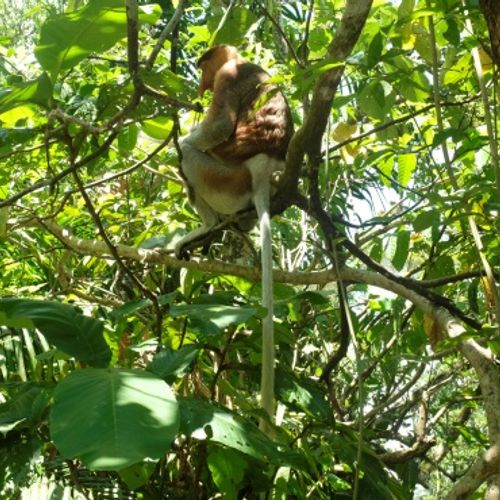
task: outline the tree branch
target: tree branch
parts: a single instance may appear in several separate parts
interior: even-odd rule
[[[335,92],[345,67],[342,62],[350,55],[365,23],[373,0],[348,0],[338,29],[328,49],[328,58],[340,62],[338,66],[322,74],[315,87],[308,115],[300,128],[293,136],[288,149],[286,170],[281,180],[278,195],[273,203],[273,208],[279,211],[286,209],[293,201],[304,156],[306,152],[311,159],[320,154],[322,137],[325,131]]]
[[[154,63],[162,48],[166,40],[171,34],[175,29],[180,21],[184,12],[185,7],[189,2],[186,0],[179,0],[177,7],[174,13],[160,35],[155,46],[152,51],[146,63],[146,69],[150,71],[154,64]]]
[[[464,500],[474,493],[481,484],[491,476],[498,473],[500,466],[500,441],[495,443],[480,457],[476,461],[454,486],[445,498],[448,500]]]
[[[295,285],[317,285],[323,287],[336,281],[340,278],[345,281],[363,283],[387,290],[401,296],[413,303],[426,314],[432,317],[440,328],[453,339],[466,332],[465,328],[444,308],[433,303],[428,299],[415,291],[378,273],[372,271],[343,267],[338,275],[332,270],[313,272],[291,272],[279,270],[273,270],[273,281]],[[121,258],[144,262],[167,265],[173,269],[187,268],[205,272],[225,274],[242,277],[254,281],[259,281],[261,277],[259,268],[225,263],[221,261],[212,259],[193,259],[189,261],[178,260],[165,250],[148,250],[122,245],[113,246]],[[108,247],[104,242],[79,238],[73,235],[66,229],[48,220],[31,219],[22,223],[23,227],[27,225],[45,228],[61,241],[67,247],[82,255],[89,255],[101,258],[106,258],[112,256]],[[483,360],[490,362],[494,361],[489,350],[481,347],[474,341],[470,339],[466,341],[478,346],[478,356]]]

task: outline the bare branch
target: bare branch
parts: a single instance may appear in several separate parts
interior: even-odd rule
[[[151,53],[146,63],[146,69],[150,71],[152,67],[166,40],[176,28],[182,17],[185,8],[189,2],[186,0],[179,0],[176,10],[171,18],[163,30],[158,39],[156,44]]]

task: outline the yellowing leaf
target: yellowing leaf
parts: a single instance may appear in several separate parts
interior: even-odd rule
[[[492,59],[491,58],[489,54],[481,47],[479,49],[479,56],[483,71],[487,71],[491,69],[493,65]]]
[[[443,332],[439,325],[431,315],[424,314],[424,319],[423,323],[424,331],[429,340],[431,346],[435,351],[439,341],[443,340],[444,338]]]
[[[332,132],[332,138],[338,142],[342,142],[348,139],[353,135],[354,135],[357,130],[357,125],[341,122],[340,121]]]
[[[481,282],[487,302],[489,307],[493,310],[493,309],[495,305],[495,291],[491,283],[487,277],[485,276],[484,276],[480,278]]]
[[[401,37],[403,42],[402,46],[403,50],[409,50],[413,49],[415,44],[416,38],[415,34],[413,33],[412,22],[407,22],[401,27],[400,32]]]
[[[10,128],[15,126],[19,120],[24,120],[33,118],[35,115],[34,111],[31,105],[22,105],[0,114],[0,121],[3,122],[3,126]]]

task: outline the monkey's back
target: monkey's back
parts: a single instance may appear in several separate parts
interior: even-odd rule
[[[263,153],[280,160],[284,160],[289,142],[293,133],[293,123],[290,109],[284,96],[275,85],[264,83],[269,79],[269,75],[259,66],[251,63],[244,63],[237,66],[238,71],[236,78],[232,81],[228,91],[234,93],[238,104],[236,124],[234,131],[228,139],[211,150],[211,153],[229,163],[240,163],[258,154]]]

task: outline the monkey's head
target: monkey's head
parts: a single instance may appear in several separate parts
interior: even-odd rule
[[[238,51],[234,46],[224,44],[215,46],[206,51],[198,60],[197,65],[202,70],[201,80],[199,88],[199,95],[202,97],[206,90],[213,91],[216,74],[221,67],[230,60],[234,60],[239,63],[243,61],[243,60]]]

